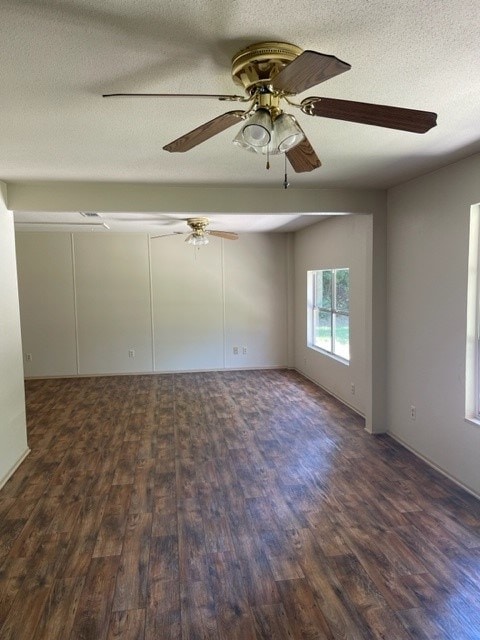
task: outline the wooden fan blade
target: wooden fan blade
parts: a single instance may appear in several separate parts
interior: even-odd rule
[[[235,240],[239,237],[237,233],[231,232],[218,231],[212,230],[208,230],[208,234],[211,235],[222,238],[230,240]]]
[[[107,98],[123,98],[128,97],[139,98],[195,98],[216,99],[222,101],[240,101],[245,102],[251,99],[240,96],[227,94],[176,94],[154,93],[112,93],[110,94],[103,94],[102,97]]]
[[[163,149],[170,152],[185,152],[214,136],[240,121],[244,115],[244,111],[231,111],[217,117],[164,146]]]
[[[284,68],[275,76],[271,82],[273,89],[293,94],[302,92],[311,87],[321,83],[346,71],[350,70],[351,66],[332,55],[322,54],[314,51],[306,50]]]
[[[315,152],[307,138],[305,137],[303,141],[287,152],[286,155],[294,171],[298,173],[305,172],[309,172],[321,166],[321,162]]]
[[[425,133],[436,125],[437,113],[402,108],[343,100],[327,98],[308,98],[302,102],[302,111],[307,114],[394,129],[418,133]]]

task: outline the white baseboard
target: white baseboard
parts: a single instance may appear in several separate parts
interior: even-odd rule
[[[329,389],[320,384],[319,382],[305,374],[304,372],[299,369],[295,367],[290,367],[290,369],[295,371],[302,376],[333,397],[361,417],[365,419],[365,415],[356,408],[334,393]]]
[[[53,375],[29,376],[25,376],[25,380],[38,380],[61,379],[83,378],[92,377],[107,377],[130,376],[139,376],[173,374],[196,373],[224,372],[235,371],[254,371],[292,369],[286,365],[267,365],[263,366],[252,366],[229,368],[195,369],[179,370],[164,370],[148,371],[108,373],[93,373],[75,374]]]
[[[400,444],[429,466],[437,471],[456,485],[464,490],[476,498],[480,500],[480,494],[470,487],[461,482],[460,480],[450,474],[431,460],[423,455],[400,438],[391,432],[387,431],[382,433],[387,435]],[[299,369],[293,367],[291,368],[327,393],[335,398],[340,402],[362,417],[366,417],[354,407],[350,405],[341,398],[337,396],[328,389],[319,384],[316,380],[312,379]]]
[[[20,457],[17,461],[7,472],[0,480],[0,489],[2,488],[14,473],[29,454],[31,450],[27,448]]]
[[[391,432],[388,431],[384,433],[400,444],[429,466],[437,471],[456,485],[475,497],[475,498],[480,499],[480,494],[467,485],[463,483],[458,479],[450,474],[448,472],[412,447],[399,437]]]

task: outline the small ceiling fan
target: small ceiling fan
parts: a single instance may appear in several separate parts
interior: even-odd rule
[[[309,172],[321,166],[321,162],[294,116],[283,111],[283,102],[307,115],[323,117],[418,133],[425,133],[436,125],[436,113],[389,106],[322,97],[307,97],[299,103],[292,101],[293,96],[349,70],[352,66],[334,56],[300,48],[294,44],[279,42],[261,42],[247,47],[233,56],[231,73],[233,82],[244,87],[246,95],[134,93],[102,94],[107,98],[115,97],[204,98],[246,103],[247,109],[229,111],[203,124],[164,146],[164,150],[171,152],[186,152],[237,123],[246,121],[234,141],[236,145],[249,151],[269,155],[284,153],[296,172]]]
[[[206,217],[187,218],[185,221],[190,228],[190,231],[182,232],[176,232],[172,234],[163,234],[155,236],[152,236],[152,239],[170,236],[171,235],[183,235],[188,234],[185,240],[186,243],[196,246],[201,246],[209,243],[208,236],[214,236],[229,240],[234,240],[238,239],[238,233],[206,229],[210,223],[210,219]]]

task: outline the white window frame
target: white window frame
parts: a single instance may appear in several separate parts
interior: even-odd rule
[[[345,358],[335,353],[335,333],[336,318],[339,316],[347,317],[350,325],[350,311],[345,311],[337,309],[336,302],[336,275],[338,271],[346,270],[350,273],[349,267],[339,267],[335,268],[329,268],[307,271],[308,295],[307,294],[308,309],[307,334],[307,346],[343,363],[349,365],[350,359]],[[316,324],[315,315],[319,312],[323,312],[331,314],[331,320],[330,324],[331,330],[331,350],[326,349],[315,344],[315,330]],[[316,295],[317,289],[317,279],[326,270],[332,272],[332,290],[331,294],[332,302],[331,307],[324,307],[317,305]],[[349,353],[350,351],[350,334],[349,336]]]
[[[468,268],[467,301],[466,353],[465,386],[465,420],[480,427],[480,205],[471,206],[470,222]]]

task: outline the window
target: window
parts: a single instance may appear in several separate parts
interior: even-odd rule
[[[308,272],[309,302],[308,345],[326,352],[346,361],[350,361],[349,318],[349,268],[339,268],[337,269],[327,269]]]
[[[465,381],[466,409],[465,416],[467,420],[480,426],[480,205],[471,206],[470,223],[468,268],[467,305],[466,350],[466,360]]]

